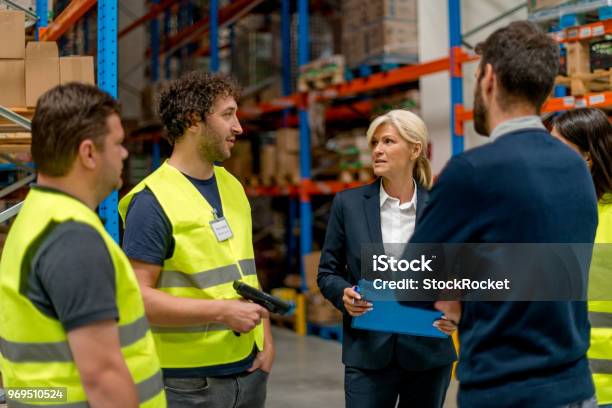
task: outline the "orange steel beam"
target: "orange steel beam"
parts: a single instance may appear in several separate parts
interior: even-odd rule
[[[608,92],[596,93],[592,93],[588,94],[583,97],[576,97],[572,96],[555,98],[549,98],[542,108],[543,113],[560,111],[582,107],[608,107],[612,106],[612,91],[606,91]],[[463,122],[473,120],[473,111],[465,109],[462,105],[459,104],[455,106],[456,121],[455,126],[456,133],[463,135]]]
[[[56,41],[86,13],[98,2],[95,0],[72,0],[68,5],[53,22],[49,25],[48,29],[41,33],[40,37],[40,41]]]
[[[139,18],[126,27],[121,30],[118,34],[118,38],[120,39],[135,29],[139,26],[152,19],[156,17],[166,9],[171,6],[180,1],[181,0],[166,0],[161,3],[153,6],[148,13]]]
[[[444,71],[449,70],[450,66],[450,57],[443,58],[419,64],[402,67],[392,70],[375,74],[364,78],[357,78],[352,81],[336,85],[331,86],[321,91],[319,99],[324,100],[350,96],[405,83],[414,81],[423,76]],[[260,104],[256,107],[243,109],[242,112],[243,118],[250,118],[258,116],[262,114],[281,111],[285,109],[295,107],[300,105],[305,106],[307,97],[305,93],[301,94],[293,94],[286,97],[275,99],[269,102]],[[464,62],[472,61],[479,58],[462,52],[457,54],[456,58]]]
[[[559,43],[564,43],[589,40],[590,39],[603,36],[607,34],[612,34],[612,20],[608,19],[608,20],[601,21],[594,23],[581,26],[567,28],[567,29],[551,34]]]
[[[417,80],[422,76],[443,71],[448,70],[450,66],[449,57],[439,59],[424,63],[402,67],[392,70],[375,74],[368,77],[355,79],[349,82],[329,87],[323,94],[324,99],[331,99],[341,97],[345,97],[367,92]]]
[[[201,47],[195,50],[191,55],[201,57],[210,55],[210,47],[206,46],[207,47]],[[219,47],[219,50],[222,50],[230,48],[230,44],[226,44],[224,45]]]

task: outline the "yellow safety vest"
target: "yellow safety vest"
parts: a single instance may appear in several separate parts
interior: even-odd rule
[[[588,303],[589,311],[589,318],[591,325],[591,344],[587,354],[591,368],[596,389],[596,393],[598,404],[612,404],[612,301],[591,301]],[[612,204],[604,204],[600,201],[599,206],[599,222],[595,239],[595,243],[601,243],[612,244]],[[610,271],[610,265],[605,265],[603,270]],[[611,202],[612,196],[608,195],[607,202]],[[609,261],[607,256],[605,262]],[[607,279],[612,279],[610,275]],[[594,258],[593,263],[597,262]]]
[[[240,182],[222,167],[214,166],[214,172],[219,190],[224,216],[228,222],[233,234],[232,238],[219,242],[213,232],[210,223],[214,218],[212,207],[190,181],[180,171],[165,163],[136,186],[120,201],[119,210],[124,222],[129,204],[135,194],[147,186],[156,197],[171,225],[175,245],[173,255],[164,262],[157,284],[157,289],[177,297],[204,299],[240,299],[232,285],[235,280],[241,280],[252,286],[259,287],[255,266],[252,239],[251,207]],[[256,343],[258,350],[263,350],[263,325],[259,325],[252,331],[238,336],[228,327],[221,324],[209,323],[204,325],[185,327],[169,327],[151,326],[162,368],[186,368],[211,366],[232,363],[247,358]]]
[[[0,263],[0,347],[3,358],[3,378],[5,387],[65,387],[66,399],[58,405],[56,401],[40,402],[12,402],[17,407],[39,407],[44,406],[77,408],[88,407],[87,397],[71,352],[65,331],[60,321],[42,313],[24,294],[23,285],[32,266],[27,264],[32,246],[51,224],[69,221],[81,222],[94,228],[103,239],[109,252],[115,270],[116,300],[119,315],[118,328],[122,353],[139,394],[140,407],[153,408],[167,407],[159,362],[145,313],[139,286],[127,257],[105,230],[97,215],[82,202],[63,193],[32,187],[9,233]]]

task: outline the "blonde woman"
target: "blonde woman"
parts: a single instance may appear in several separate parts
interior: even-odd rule
[[[378,179],[369,185],[341,192],[334,198],[318,272],[318,284],[323,295],[343,313],[343,351],[342,360],[345,366],[345,399],[347,408],[378,408],[395,407],[399,398],[399,407],[441,407],[450,381],[451,365],[456,356],[451,340],[351,329],[351,318],[369,312],[372,306],[369,302],[362,300],[354,288],[361,276],[361,245],[371,243],[407,243],[410,238],[426,203],[432,182],[432,172],[425,152],[427,145],[427,129],[423,121],[414,113],[403,110],[394,110],[373,120],[367,132],[367,137],[371,150],[373,170]],[[451,322],[439,320],[439,329],[448,333],[455,329]]]

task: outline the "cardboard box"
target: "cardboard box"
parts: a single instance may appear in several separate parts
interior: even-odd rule
[[[35,106],[38,99],[42,94],[60,83],[60,67],[58,49],[56,42],[29,42],[26,48],[25,73],[26,81],[26,102],[27,106]]]
[[[318,270],[319,265],[320,261],[321,251],[317,251],[311,253],[304,256],[304,270],[306,281],[306,286],[311,290],[318,290],[317,280]]]
[[[0,59],[24,59],[25,55],[25,13],[21,11],[0,11]]]
[[[327,324],[342,322],[342,313],[335,308],[319,291],[312,291],[306,294],[307,306],[307,320],[312,323]]]
[[[24,107],[26,104],[25,89],[25,63],[23,59],[11,60],[0,60],[0,105],[7,107]]]
[[[346,33],[359,29],[368,22],[369,18],[368,13],[368,0],[344,0],[342,4],[342,18],[343,32]]]
[[[248,140],[237,140],[237,141],[231,152],[231,157],[223,162],[223,167],[227,169],[231,173],[242,182],[244,182],[250,178],[253,174],[252,167],[253,167],[251,150],[251,142]]]
[[[389,56],[408,57],[415,56],[415,61],[418,54],[418,25],[416,21],[392,21],[383,19],[367,26],[364,30],[364,53],[366,59],[385,55]]]
[[[277,158],[277,162],[276,175],[280,178],[279,182],[286,182],[290,184],[299,184],[300,180],[300,170],[299,153],[294,153],[283,151],[276,150]]]
[[[71,82],[80,82],[95,85],[94,72],[94,60],[92,56],[72,56],[68,57],[63,57],[59,59],[60,69],[60,83],[63,84]]]
[[[567,71],[568,75],[587,73],[590,73],[590,49],[589,44],[581,42],[566,43],[567,53]]]
[[[276,177],[277,165],[277,160],[276,153],[277,155],[277,150],[275,145],[265,145],[261,147],[260,158],[260,174],[262,181],[264,185],[269,185],[273,184]]]
[[[368,22],[382,19],[413,20],[417,20],[417,0],[373,0],[367,2],[367,8]]]
[[[361,29],[349,32],[343,32],[342,47],[342,52],[345,57],[347,66],[351,68],[356,66],[360,64],[365,58],[364,47],[364,37],[363,33]]]
[[[276,142],[277,148],[281,151],[292,153],[298,153],[300,146],[300,141],[299,130],[294,128],[280,128],[276,133]]]

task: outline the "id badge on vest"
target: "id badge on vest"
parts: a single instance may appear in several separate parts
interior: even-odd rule
[[[213,215],[214,219],[210,223],[212,229],[218,241],[221,242],[232,238],[233,234],[229,225],[225,217],[218,217],[216,209],[213,209]]]

